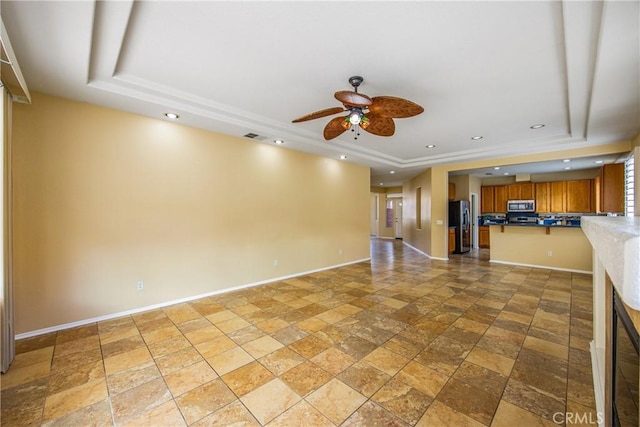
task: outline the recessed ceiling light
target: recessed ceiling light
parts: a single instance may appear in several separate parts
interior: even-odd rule
[[[538,124],[530,126],[531,129],[539,129],[545,127],[545,124]]]
[[[428,145],[427,144],[426,148],[435,148],[436,146],[432,144]]]
[[[504,172],[503,175],[509,175],[509,173],[508,172]]]
[[[282,140],[274,140],[274,142],[275,144],[280,145],[284,144],[284,141]]]
[[[483,139],[483,136],[475,136],[471,137],[471,140],[478,140]]]
[[[179,118],[179,115],[175,113],[165,113],[164,115],[168,118],[174,120]]]
[[[493,168],[494,170],[498,170],[501,168],[498,166]]]
[[[388,173],[393,174],[395,174],[395,172],[396,171],[392,170]]]
[[[571,168],[572,167],[568,166],[563,169],[567,170],[570,170]]]
[[[382,186],[385,184],[381,182],[378,184]]]
[[[561,161],[564,163],[568,163],[572,161],[569,159],[565,159]]]
[[[600,164],[604,163],[604,161],[602,160],[597,160],[593,163]]]
[[[347,156],[345,155],[341,155],[340,154],[339,159],[344,160],[348,159],[347,158]]]

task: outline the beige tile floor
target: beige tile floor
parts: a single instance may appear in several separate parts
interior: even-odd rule
[[[348,426],[563,426],[566,413],[581,414],[581,420],[596,419],[589,350],[592,328],[591,275],[489,264],[486,250],[467,255],[453,255],[450,262],[430,260],[397,241],[373,239],[372,261],[348,266],[19,341],[15,361],[1,380],[1,422],[2,426],[35,425],[81,426],[88,425],[125,425],[168,426],[191,425]]]

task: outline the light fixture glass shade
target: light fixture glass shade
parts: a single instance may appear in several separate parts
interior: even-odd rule
[[[349,116],[349,122],[353,125],[357,125],[360,123],[361,119],[361,112],[357,111],[353,111]]]

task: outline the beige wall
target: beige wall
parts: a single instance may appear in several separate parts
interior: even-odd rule
[[[592,272],[592,247],[581,228],[550,228],[549,234],[546,234],[547,227],[507,226],[492,225],[490,229],[490,237],[491,247],[490,254],[492,262],[525,265],[584,272]]]
[[[225,136],[176,124],[34,93],[32,105],[15,105],[13,122],[14,216],[14,273],[16,333],[33,331],[276,278],[369,258],[369,169],[336,160],[314,156],[240,138]],[[136,290],[136,282],[144,280],[144,291]]]
[[[482,179],[473,175],[458,175],[454,176],[450,175],[448,179],[455,184],[455,200],[471,200],[471,194],[474,193],[480,195],[481,191]]]
[[[432,208],[431,204],[434,199],[432,194],[431,169],[430,169],[404,183],[403,188],[403,199],[404,203],[403,220],[403,241],[426,254],[431,256],[431,229],[435,226],[432,222],[431,213]],[[418,202],[420,204],[421,220],[421,227],[418,229],[416,215]],[[420,200],[416,199],[417,188],[420,188],[421,195]]]

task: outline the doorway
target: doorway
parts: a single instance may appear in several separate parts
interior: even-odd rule
[[[392,227],[393,237],[397,239],[402,239],[402,230],[403,214],[402,207],[403,209],[402,196],[399,194],[388,194],[387,197],[387,227]]]

